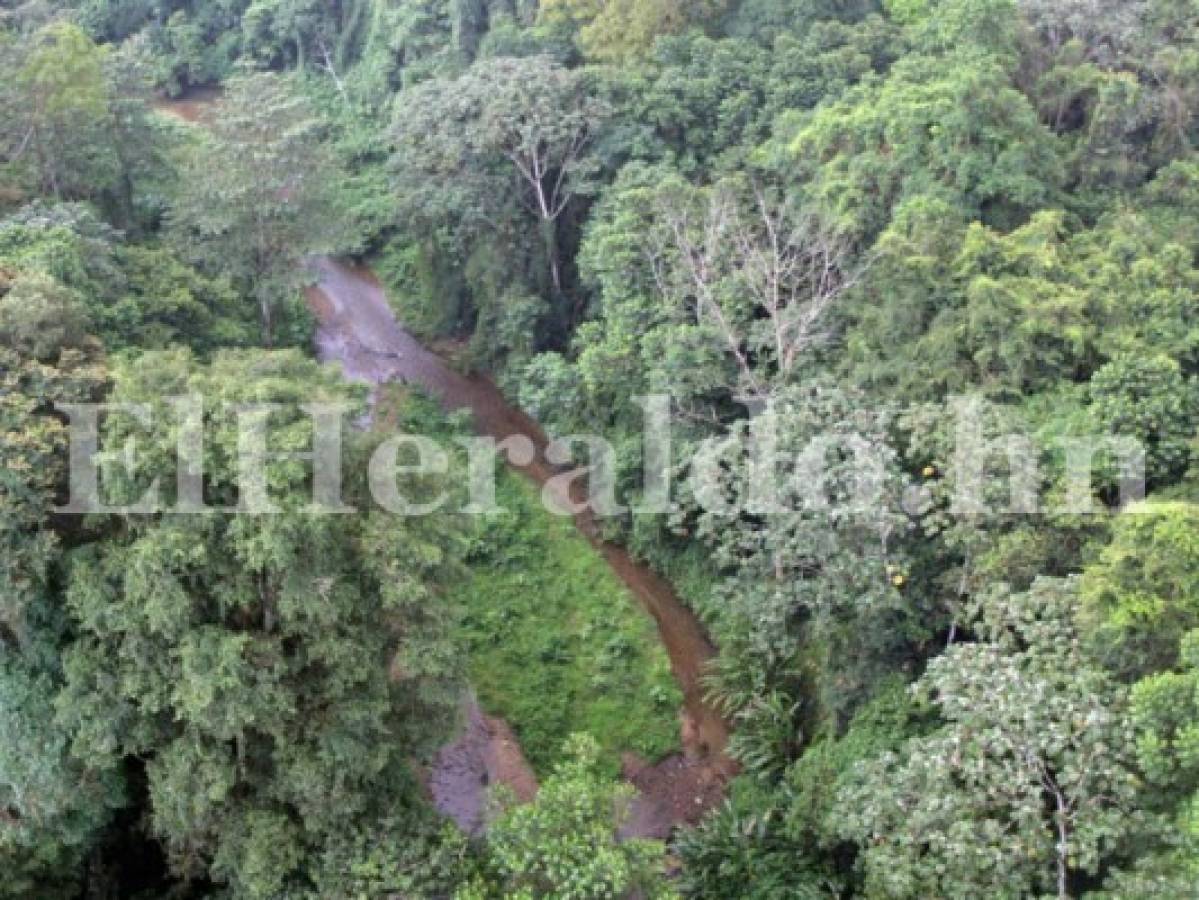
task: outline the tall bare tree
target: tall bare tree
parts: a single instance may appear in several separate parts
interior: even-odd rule
[[[656,212],[661,227],[652,231],[647,247],[657,285],[664,298],[692,309],[697,324],[709,326],[737,365],[743,395],[760,401],[770,395],[774,385],[788,380],[810,350],[829,339],[829,312],[861,276],[865,264],[853,257],[849,242],[816,213],[772,196],[758,185],[743,190],[732,184],[721,184],[705,190],[680,186],[660,192]]]
[[[555,292],[561,292],[563,279],[558,240],[558,220],[578,195],[588,192],[595,163],[588,152],[610,110],[605,102],[589,95],[586,73],[567,69],[548,56],[484,59],[455,80],[432,80],[401,96],[392,130],[397,148],[394,163],[398,183],[409,203],[418,203],[425,210],[444,207],[461,224],[471,226],[494,221],[502,204],[513,199],[535,216],[545,248],[548,270]]]

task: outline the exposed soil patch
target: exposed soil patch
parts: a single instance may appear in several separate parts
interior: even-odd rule
[[[624,759],[623,776],[638,789],[638,794],[631,803],[627,820],[618,833],[623,837],[668,839],[676,827],[696,824],[706,812],[721,801],[724,795],[725,775],[712,766],[698,760],[688,760],[683,754],[672,755],[655,764],[649,764],[630,754]]]
[[[214,104],[221,96],[221,89],[213,87],[198,87],[189,89],[182,97],[172,99],[166,98],[157,98],[153,104],[154,108],[169,115],[190,123],[202,122],[205,116],[211,112]]]
[[[475,835],[481,832],[486,824],[487,792],[492,786],[500,784],[507,786],[520,802],[529,802],[535,797],[538,787],[535,775],[523,755],[514,734],[505,721],[485,715],[471,696],[464,705],[465,728],[457,739],[440,750],[433,763],[429,776],[429,787],[435,806],[468,834]]]

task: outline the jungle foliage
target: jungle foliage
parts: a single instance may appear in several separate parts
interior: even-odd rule
[[[49,0],[0,10],[0,896],[616,897],[679,894],[696,898],[1192,897],[1199,879],[1199,266],[1199,6],[1192,0],[388,0]],[[60,405],[100,400],[149,404],[154,428],[115,414],[103,420],[110,441],[137,441],[142,481],[108,484],[135,497],[156,476],[173,485],[170,393],[195,388],[231,404],[322,397],[361,409],[362,395],[307,358],[304,258],[343,252],[373,260],[402,319],[425,339],[448,342],[552,432],[602,434],[615,446],[619,496],[632,509],[643,495],[641,395],[670,393],[677,502],[670,516],[621,513],[603,528],[674,581],[720,646],[708,687],[735,730],[730,750],[741,766],[724,806],[673,840],[669,877],[658,844],[614,840],[627,792],[609,778],[615,752],[667,750],[674,698],[644,638],[600,620],[597,582],[567,592],[558,578],[597,579],[582,541],[544,525],[513,480],[514,520],[315,518],[305,513],[311,486],[302,465],[270,470],[278,517],[62,516],[68,431]],[[479,693],[532,724],[532,754],[546,781],[535,805],[497,809],[490,836],[473,843],[434,822],[416,765],[449,733],[466,674],[495,682]],[[745,445],[766,411],[790,467],[782,506],[730,517],[702,499],[754,500]],[[1064,442],[1088,435],[1135,437],[1144,449],[1145,498],[1120,497],[1127,461],[1103,452],[1080,499]],[[234,425],[214,408],[205,417],[211,503],[232,503]],[[155,115],[152,98],[203,89],[222,95],[201,127]],[[1019,434],[1042,512],[1012,511],[1007,436]],[[274,424],[293,450],[312,440],[304,416],[281,413]],[[827,504],[802,503],[815,438]],[[878,502],[856,507],[860,454],[869,458]],[[698,447],[726,463],[701,485],[687,462]],[[596,694],[647,693],[624,715]],[[356,459],[379,437],[362,430],[346,440]]]

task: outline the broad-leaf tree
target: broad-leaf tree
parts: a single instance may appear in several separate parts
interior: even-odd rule
[[[0,89],[0,104],[5,120],[0,130],[0,160],[11,166],[29,168],[36,191],[59,199],[93,197],[115,182],[119,167],[109,131],[109,87],[105,69],[105,49],[94,44],[82,30],[65,20],[47,25],[21,43],[0,37],[0,68],[4,82]]]
[[[1080,579],[1084,619],[1093,638],[1095,652],[1108,668],[1123,676],[1138,676],[1168,669],[1175,665],[1182,635],[1199,626],[1199,507],[1187,502],[1146,501],[1128,508],[1113,521],[1110,540]]]
[[[1143,817],[1138,816],[1131,726],[1122,698],[1101,672],[1089,666],[1072,620],[1076,591],[1070,582],[1042,579],[1023,595],[997,591],[982,602],[975,626],[980,642],[956,644],[932,661],[918,688],[938,709],[946,724],[930,736],[914,739],[897,753],[886,753],[860,771],[860,780],[842,791],[840,833],[858,843],[867,892],[878,897],[971,896],[1016,897],[1048,894],[1063,898],[1077,896],[1081,877],[1098,875],[1106,858],[1135,835]]]
[[[587,73],[568,70],[546,55],[526,58],[498,58],[481,61],[455,80],[432,80],[401,96],[391,128],[398,148],[392,163],[406,203],[452,206],[453,219],[474,226],[490,218],[505,200],[515,201],[531,214],[541,235],[552,288],[559,293],[564,285],[558,235],[559,221],[577,197],[588,193],[595,164],[590,150],[609,111],[607,105],[590,93]]]
[[[78,892],[82,863],[121,796],[121,782],[114,757],[103,754],[80,760],[69,755],[69,732],[55,723],[51,705],[61,682],[58,655],[66,627],[57,590],[59,557],[64,535],[51,519],[51,510],[65,493],[68,433],[57,404],[94,402],[100,398],[106,381],[101,346],[88,335],[88,320],[77,295],[44,274],[19,274],[0,267],[0,871],[0,896],[73,896]]]
[[[295,328],[305,271],[302,264],[307,257],[344,248],[348,239],[338,201],[338,174],[322,141],[322,124],[295,86],[284,77],[262,74],[232,79],[211,121],[207,122],[182,170],[180,193],[170,213],[171,229],[180,253],[211,273],[225,275],[258,307],[263,343],[269,347],[277,341],[295,342],[302,335]]]
[[[627,817],[634,791],[629,785],[613,782],[601,773],[597,764],[598,746],[590,736],[576,735],[564,746],[564,759],[541,786],[534,802],[507,808],[488,826],[485,857],[494,874],[490,880],[468,886],[457,894],[458,900],[479,900],[487,896],[520,897],[560,896],[591,900],[626,896],[631,893],[663,900],[673,895],[662,877],[662,843],[644,839],[618,839],[618,830]]]

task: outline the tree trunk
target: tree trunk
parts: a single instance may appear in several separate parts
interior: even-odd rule
[[[1069,900],[1068,884],[1069,829],[1068,822],[1068,811],[1065,799],[1061,792],[1055,785],[1051,785],[1056,802],[1055,820],[1058,837],[1056,851],[1057,884],[1059,900]]]
[[[269,349],[273,348],[273,314],[272,305],[269,298],[265,292],[261,292],[259,298],[260,312],[262,328],[263,341],[266,348]]]
[[[556,218],[543,218],[541,226],[542,237],[548,264],[552,289],[556,299],[562,296],[562,287],[561,270],[559,256],[558,239]]]
[[[38,129],[33,139],[34,152],[44,193],[49,193],[58,200],[62,199],[55,166],[51,156],[47,152],[43,142],[43,135],[41,129]]]

